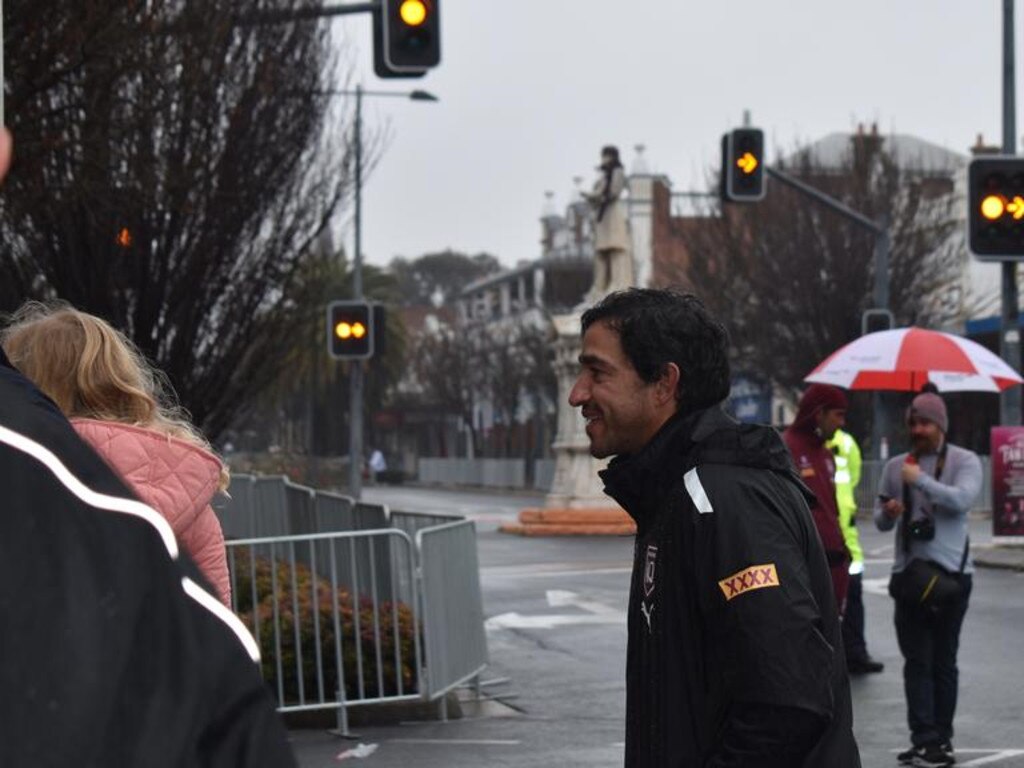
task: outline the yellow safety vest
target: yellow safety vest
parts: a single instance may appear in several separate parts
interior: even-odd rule
[[[836,465],[835,482],[840,528],[851,557],[850,573],[859,573],[863,571],[863,554],[856,525],[857,504],[855,498],[855,489],[859,482],[861,473],[861,454],[855,439],[850,434],[838,429],[832,439],[825,444],[833,453]]]

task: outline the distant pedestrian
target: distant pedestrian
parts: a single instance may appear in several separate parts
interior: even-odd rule
[[[727,333],[695,297],[664,290],[634,289],[612,293],[582,315],[581,369],[569,396],[570,404],[581,409],[592,456],[614,458],[601,474],[607,492],[637,521],[628,627],[625,765],[629,768],[688,766],[707,768],[855,768],[861,764],[853,735],[849,682],[841,654],[840,628],[828,567],[808,509],[806,492],[777,433],[769,427],[739,424],[721,410],[730,388]]]
[[[189,423],[183,411],[171,405],[160,378],[125,336],[100,318],[62,304],[51,307],[29,302],[17,311],[0,334],[0,341],[12,363],[56,403],[83,439],[106,460],[142,500],[158,510],[169,523],[182,547],[189,553],[225,605],[230,606],[230,585],[223,532],[209,501],[228,486],[228,472],[196,428]]]
[[[849,581],[849,554],[840,529],[836,491],[834,479],[836,468],[833,454],[825,445],[844,424],[848,401],[843,391],[837,387],[825,384],[812,384],[802,395],[793,424],[782,435],[791,454],[799,476],[815,496],[810,510],[822,542],[831,573],[836,601],[841,615],[844,610]]]
[[[873,659],[868,652],[864,632],[865,618],[862,583],[864,567],[864,557],[857,526],[857,513],[858,509],[855,493],[861,477],[861,453],[854,436],[838,428],[826,445],[833,453],[836,466],[835,481],[840,528],[851,559],[849,567],[849,583],[842,627],[848,672],[855,675],[882,672],[885,665]]]
[[[898,756],[900,762],[917,766],[953,766],[953,725],[958,693],[957,655],[959,638],[972,587],[973,564],[969,555],[968,512],[981,491],[982,467],[977,454],[947,442],[948,415],[940,395],[928,392],[916,396],[906,414],[912,442],[911,452],[894,457],[885,465],[873,516],[880,531],[896,529],[895,557],[889,590],[895,601],[895,624],[899,647],[905,660],[903,674],[912,747]]]
[[[383,453],[378,449],[374,449],[371,454],[368,464],[369,466],[371,482],[376,485],[379,480],[379,474],[387,470],[387,464]]]

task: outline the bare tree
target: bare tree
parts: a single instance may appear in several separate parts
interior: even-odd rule
[[[281,6],[268,0],[79,0],[6,0],[8,111],[18,147],[18,160],[0,203],[0,307],[10,308],[28,298],[61,298],[116,323],[166,374],[197,422],[214,438],[281,370],[301,319],[295,310],[307,303],[294,276],[315,237],[325,227],[350,190],[346,133],[346,113],[318,94],[337,85],[339,68],[331,49],[337,44],[324,25],[308,22],[267,26],[239,23],[244,14]],[[316,4],[311,0],[299,0],[288,7]]]
[[[736,366],[786,388],[800,387],[803,377],[831,352],[860,335],[862,311],[872,306],[874,275],[874,238],[871,233],[780,184],[772,184],[767,198],[756,205],[727,206],[720,212],[710,206],[699,220],[680,230],[689,254],[689,264],[679,266],[667,279],[690,286],[730,328]],[[962,256],[953,233],[955,222],[952,174],[929,174],[900,166],[883,148],[878,136],[859,136],[840,168],[823,168],[806,148],[798,149],[788,170],[876,221],[885,216],[891,223],[890,303],[899,324],[929,323],[935,295],[956,279],[958,261]]]
[[[523,315],[488,329],[480,359],[486,392],[505,426],[503,452],[505,456],[511,455],[512,427],[518,419],[522,405],[528,399],[532,399],[535,408],[539,408],[544,400],[554,398],[557,385],[550,359],[550,329],[530,322]]]
[[[477,347],[469,337],[449,325],[442,325],[433,332],[425,330],[419,334],[414,343],[411,364],[421,390],[422,400],[436,407],[440,414],[453,414],[458,416],[469,435],[475,457],[479,451],[478,436],[473,416],[474,406],[480,392],[484,391],[486,382]]]

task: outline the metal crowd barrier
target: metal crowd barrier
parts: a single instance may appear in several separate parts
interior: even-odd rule
[[[488,663],[485,633],[479,631],[484,622],[477,556],[475,527],[472,521],[463,520],[418,530],[415,544],[420,554],[425,655],[427,698],[434,699],[479,676]]]
[[[279,712],[338,708],[340,732],[347,733],[347,708],[353,705],[426,698],[420,644],[422,623],[416,599],[405,603],[394,587],[379,582],[374,543],[394,544],[406,554],[395,566],[407,569],[407,580],[412,583],[415,558],[411,539],[398,529],[331,533],[227,541],[227,551],[232,590],[232,608],[248,626],[263,654],[261,671],[275,694]]]
[[[385,506],[357,503],[345,496],[312,490],[279,477],[268,478],[240,475],[232,477],[231,499],[216,509],[225,533],[232,590],[232,607],[252,632],[263,653],[262,670],[282,712],[337,708],[339,732],[348,734],[348,707],[391,701],[442,699],[442,717],[447,717],[443,696],[479,676],[488,664],[474,524],[456,515],[422,515],[388,510]]]

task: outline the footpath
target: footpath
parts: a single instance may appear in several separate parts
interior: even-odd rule
[[[972,546],[971,554],[977,567],[1011,570],[1024,571],[1024,545],[984,544],[986,545]]]

